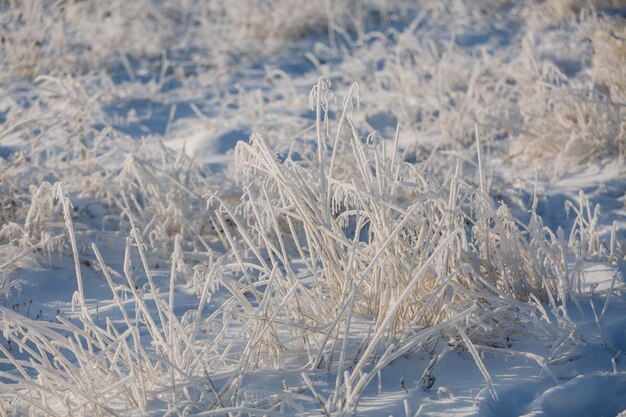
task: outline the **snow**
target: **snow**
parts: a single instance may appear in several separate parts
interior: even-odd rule
[[[600,374],[582,375],[578,376],[560,386],[554,387],[549,389],[533,402],[530,413],[524,414],[526,416],[545,416],[565,413],[572,416],[584,416],[592,414],[599,416],[615,416],[622,411],[626,396],[624,375],[620,374],[598,373]],[[589,405],[593,404],[592,409]]]
[[[623,99],[626,80],[618,65],[626,59],[623,7],[598,2],[597,14],[572,2],[446,1],[439,3],[378,0],[324,2],[324,6],[283,0],[215,2],[140,0],[130,8],[123,2],[68,2],[67,6],[24,1],[0,6],[0,290],[4,289],[0,314],[0,415],[139,415],[576,416],[614,416],[626,413],[626,144]],[[62,182],[72,206],[64,209],[51,184]]]

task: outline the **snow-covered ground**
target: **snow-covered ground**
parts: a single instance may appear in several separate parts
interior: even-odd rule
[[[0,5],[0,415],[339,416],[626,416],[626,131],[626,5],[623,1],[391,0],[267,0],[197,1],[193,0],[79,1],[14,0]]]

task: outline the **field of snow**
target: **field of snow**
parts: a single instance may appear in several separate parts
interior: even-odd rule
[[[398,416],[626,416],[626,40],[626,3],[622,0],[207,0],[0,0],[0,416]]]

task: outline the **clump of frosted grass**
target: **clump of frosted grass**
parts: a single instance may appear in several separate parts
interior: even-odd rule
[[[161,203],[166,185],[181,193],[178,198],[193,201],[181,181],[152,171],[150,165],[129,159],[121,173],[120,212],[129,218],[130,235],[127,239],[122,272],[110,269],[96,245],[91,245],[99,270],[110,286],[119,319],[101,322],[85,300],[76,227],[66,187],[42,188],[42,198],[52,190],[50,216],[63,216],[65,236],[76,266],[78,322],[59,318],[54,324],[30,320],[8,309],[1,309],[3,337],[26,353],[20,355],[2,346],[2,363],[13,371],[2,371],[2,389],[12,398],[10,410],[58,415],[69,414],[117,413],[130,409],[145,413],[160,402],[171,412],[197,406],[226,413],[250,410],[251,405],[241,401],[238,392],[243,376],[260,367],[280,366],[297,357],[303,370],[325,368],[337,375],[333,395],[328,400],[319,397],[307,377],[303,380],[325,412],[357,410],[359,396],[382,368],[399,356],[432,346],[443,338],[451,349],[467,350],[476,362],[493,397],[498,397],[480,352],[507,354],[531,359],[550,376],[549,361],[567,358],[577,333],[568,313],[571,303],[576,303],[581,277],[569,259],[581,259],[597,247],[597,236],[584,218],[587,208],[581,199],[579,222],[569,239],[547,230],[534,212],[528,225],[520,225],[504,205],[496,206],[487,193],[480,157],[478,179],[470,182],[459,159],[445,177],[432,177],[418,165],[403,162],[396,145],[390,151],[378,136],[361,137],[355,125],[358,86],[352,86],[332,122],[327,116],[333,105],[328,80],[320,79],[309,100],[316,115],[314,140],[298,140],[287,155],[277,155],[258,134],[235,148],[235,170],[244,193],[239,203],[213,193],[208,196],[210,210],[201,212],[205,220],[212,216],[224,253],[208,250],[209,257],[190,273],[184,247],[190,251],[184,227],[172,229],[169,294],[159,291],[144,240],[150,221],[161,222],[169,215]],[[549,358],[510,350],[509,340],[530,334],[556,342]],[[198,305],[181,315],[175,314],[174,286],[182,279],[195,284]],[[229,295],[216,310],[203,314],[216,293]],[[171,242],[165,226],[153,235],[153,243]],[[215,328],[215,338],[207,340],[202,329]],[[425,385],[437,367],[435,362],[425,372]],[[137,273],[148,282],[140,290]]]
[[[550,62],[539,63],[538,52],[531,40],[524,46],[529,58],[526,62],[537,62],[536,66],[524,69],[522,65],[518,66],[518,84],[526,86],[524,93],[519,98],[524,127],[512,148],[511,158],[520,158],[525,161],[542,160],[547,156],[554,158],[553,169],[556,174],[563,172],[565,164],[570,162],[584,163],[610,156],[617,156],[622,159],[626,156],[624,145],[626,139],[623,118],[623,99],[620,86],[623,82],[614,60],[623,60],[622,46],[612,27],[616,23],[612,18],[588,12],[581,17],[581,23],[574,28],[573,38],[583,42],[591,37],[592,55],[585,58],[592,60],[592,67],[574,76],[566,74],[563,69]]]
[[[429,177],[415,166],[401,162],[396,149],[387,155],[379,140],[363,141],[350,118],[352,95],[347,95],[337,123],[331,127],[325,115],[328,108],[326,81],[321,80],[314,89],[312,104],[319,118],[315,150],[298,152],[307,159],[278,158],[260,136],[253,136],[249,144],[238,144],[235,162],[244,193],[240,207],[244,218],[237,223],[237,232],[228,238],[236,252],[227,279],[222,268],[206,275],[206,279],[221,282],[233,294],[231,312],[249,325],[244,354],[250,355],[249,363],[277,366],[283,356],[305,351],[310,368],[324,367],[337,371],[337,389],[329,407],[355,407],[360,393],[377,373],[362,371],[376,357],[375,371],[400,355],[429,345],[441,337],[442,328],[458,344],[470,349],[489,384],[489,378],[475,349],[507,346],[507,340],[530,330],[547,338],[570,332],[573,325],[568,314],[569,301],[576,300],[581,277],[567,262],[575,246],[584,257],[590,236],[573,234],[568,243],[562,233],[552,234],[534,212],[528,225],[519,225],[505,205],[496,206],[483,188],[465,180],[461,161],[441,183]],[[371,324],[370,336],[361,333],[361,349],[351,354],[350,372],[344,360],[352,326],[362,319]],[[537,314],[547,304],[554,320],[539,320]],[[236,286],[230,282],[237,274],[241,276]],[[222,204],[222,211],[232,216],[232,211]],[[241,297],[242,291],[250,295],[254,301]]]
[[[353,40],[354,47],[345,52],[337,76],[346,81],[359,80],[368,92],[361,121],[391,120],[399,122],[403,130],[413,139],[403,144],[409,160],[426,160],[433,149],[455,152],[468,147],[473,141],[474,123],[478,124],[497,158],[531,168],[539,161],[550,168],[550,175],[559,176],[570,163],[581,164],[615,155],[624,158],[623,87],[623,36],[620,19],[599,11],[584,8],[578,17],[572,14],[565,20],[532,3],[504,3],[487,10],[456,3],[447,8],[440,4],[422,7],[412,23],[399,31],[375,32]],[[498,31],[491,31],[484,26],[494,15],[505,21],[526,23],[504,36]],[[455,27],[460,21],[473,28],[457,38],[446,37],[442,26]],[[486,35],[488,40],[471,42],[472,33]],[[560,20],[559,29],[553,29]]]

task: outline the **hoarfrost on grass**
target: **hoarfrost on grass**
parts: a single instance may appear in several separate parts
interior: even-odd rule
[[[626,156],[624,19],[621,2],[568,2],[448,1],[436,3],[394,0],[295,2],[290,0],[213,2],[143,0],[131,3],[15,1],[0,3],[0,289],[5,305],[0,308],[0,414],[78,415],[113,414],[224,415],[318,413],[333,415],[423,414],[461,410],[471,413],[554,413],[557,399],[570,397],[588,386],[623,379],[623,280],[626,228],[623,160]],[[614,391],[605,408],[615,413],[626,407],[621,391]],[[516,364],[513,384],[504,357]]]

